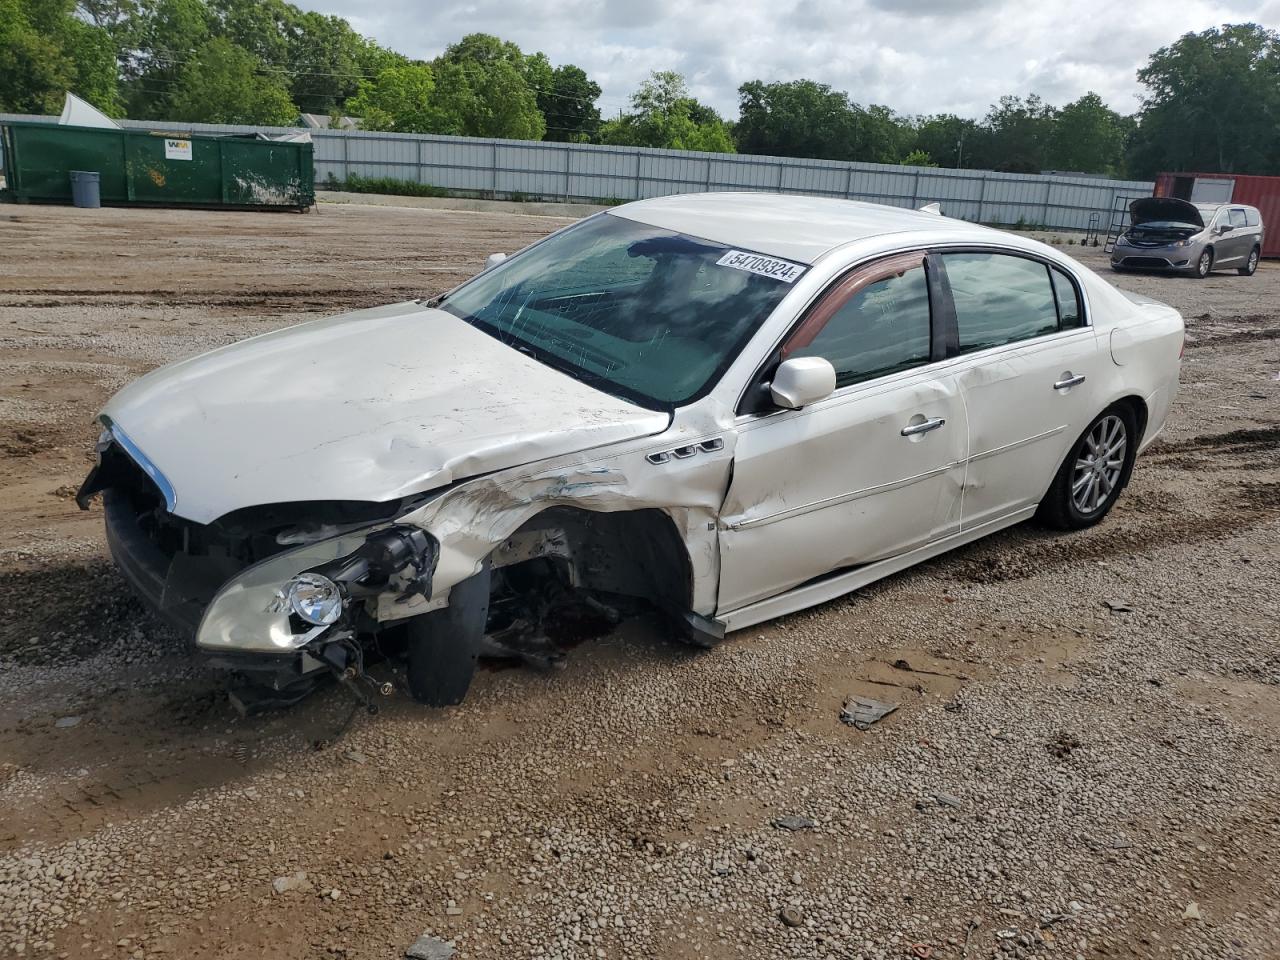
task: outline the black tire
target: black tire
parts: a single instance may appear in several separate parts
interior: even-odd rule
[[[1196,266],[1192,268],[1191,276],[1197,279],[1204,279],[1212,271],[1214,259],[1214,252],[1211,247],[1205,249],[1197,259]]]
[[[1245,267],[1236,268],[1239,275],[1246,276],[1250,276],[1255,273],[1259,262],[1260,254],[1260,248],[1255,245],[1251,251]]]
[[[1116,405],[1105,410],[1095,418],[1072,446],[1039,506],[1037,517],[1045,525],[1062,530],[1079,530],[1095,525],[1105,517],[1126,485],[1132,470],[1138,441],[1135,415],[1128,405]],[[1105,436],[1113,419],[1123,430],[1124,449],[1118,465],[1109,471],[1105,465],[1111,461],[1104,458],[1092,487],[1088,485],[1080,491],[1075,490],[1077,482],[1094,469],[1080,467],[1080,463],[1097,461],[1094,437],[1101,424],[1109,424],[1101,431]],[[1106,493],[1090,504],[1088,495],[1083,506],[1079,501],[1080,494],[1088,490],[1098,492],[1109,482]]]
[[[488,618],[490,591],[490,574],[487,568],[451,588],[449,607],[412,618],[407,625],[407,680],[410,692],[416,701],[428,706],[439,707],[458,704],[464,699],[475,674],[477,656]]]

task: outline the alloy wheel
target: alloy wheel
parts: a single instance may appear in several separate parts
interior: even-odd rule
[[[1201,277],[1206,276],[1210,271],[1212,261],[1211,254],[1206,250],[1200,257],[1198,263],[1198,272]]]
[[[1114,413],[1099,420],[1084,438],[1078,448],[1072,479],[1071,494],[1074,505],[1084,515],[1092,514],[1105,506],[1119,483],[1125,461],[1127,444],[1127,431],[1123,420]]]

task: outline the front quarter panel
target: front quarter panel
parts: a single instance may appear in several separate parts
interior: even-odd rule
[[[378,620],[398,619],[447,605],[450,588],[479,571],[486,558],[536,515],[553,507],[573,507],[593,513],[659,508],[671,518],[688,552],[693,575],[691,603],[694,612],[709,615],[715,611],[719,566],[715,521],[725,493],[734,453],[734,436],[697,411],[683,411],[682,422],[660,436],[514,470],[500,472],[462,483],[397,521],[422,527],[439,542],[439,557],[430,597],[402,604],[387,596],[378,601]],[[656,464],[649,458],[667,456]]]

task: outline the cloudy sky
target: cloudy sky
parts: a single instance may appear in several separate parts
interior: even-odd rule
[[[1121,113],[1136,110],[1140,90],[1134,74],[1150,53],[1185,33],[1228,22],[1252,21],[1280,27],[1280,0],[814,0],[377,0],[301,0],[302,6],[347,17],[357,30],[406,55],[427,60],[467,32],[487,32],[518,43],[525,52],[544,51],[554,63],[578,63],[604,90],[599,106],[607,117],[626,105],[628,96],[651,70],[673,69],[685,74],[695,95],[732,119],[737,113],[737,87],[748,79],[781,80],[811,78],[849,92],[855,101],[881,103],[908,114],[947,112],[978,117],[1002,94],[1035,92],[1057,106],[1093,89]]]

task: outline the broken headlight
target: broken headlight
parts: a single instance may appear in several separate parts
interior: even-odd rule
[[[315,572],[305,572],[291,579],[284,588],[284,596],[292,612],[307,623],[317,626],[327,626],[336,622],[342,614],[344,602],[339,586],[327,577]]]
[[[423,531],[412,528],[393,527],[371,534],[360,548],[349,554],[303,571],[290,579],[276,593],[268,608],[270,612],[288,612],[314,627],[327,628],[341,619],[349,602],[375,596],[387,588],[394,577],[404,577],[401,600],[416,595],[428,596],[437,556],[435,541]],[[303,640],[292,636],[288,642],[296,646],[308,642],[320,631],[310,630]]]

